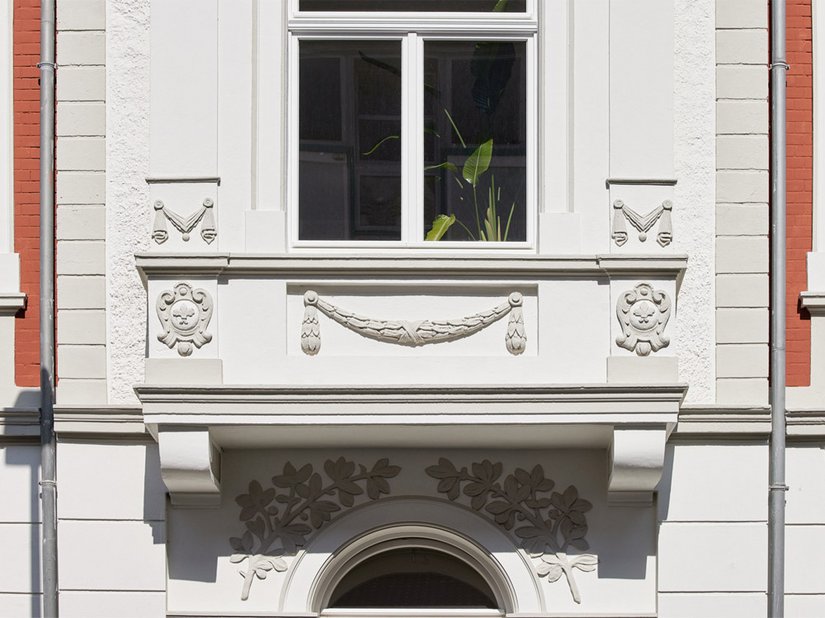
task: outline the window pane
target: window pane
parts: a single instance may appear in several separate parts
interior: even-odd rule
[[[455,216],[456,220],[448,229],[442,240],[526,241],[526,44],[522,42],[496,41],[434,41],[425,43],[425,236],[438,215]]]
[[[496,7],[499,12],[513,13],[526,11],[526,0],[300,0],[299,10],[304,11],[376,11],[397,12],[401,11],[422,12],[492,12]]]
[[[299,193],[299,239],[304,240],[399,240],[401,215],[401,78],[401,45],[399,41],[300,41],[299,132],[300,136]]]
[[[498,604],[489,585],[475,569],[460,559],[440,551],[419,547],[407,547],[387,551],[368,558],[359,563],[343,577],[330,597],[329,608],[475,608],[498,609]]]

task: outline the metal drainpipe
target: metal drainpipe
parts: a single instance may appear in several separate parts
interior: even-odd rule
[[[770,366],[770,400],[772,423],[769,458],[768,560],[769,564],[768,610],[770,618],[784,617],[785,521],[785,500],[786,494],[785,471],[786,421],[785,417],[786,357],[785,345],[786,311],[786,79],[788,67],[785,54],[786,46],[785,0],[772,0],[771,7],[771,179],[771,241]]]
[[[55,121],[55,0],[41,0],[40,73],[40,330],[40,403],[41,449],[42,559],[43,618],[56,618],[58,614],[58,589],[56,487],[56,449],[53,402],[54,390],[54,170]]]

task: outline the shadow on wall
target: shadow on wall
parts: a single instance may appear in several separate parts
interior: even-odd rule
[[[38,424],[39,389],[20,390],[12,409],[6,413],[11,430],[8,434],[15,435],[15,425],[22,429],[20,437],[15,437],[0,446],[0,466],[17,467],[25,469],[23,476],[27,477],[23,484],[30,489],[16,496],[12,493],[12,499],[3,499],[9,509],[9,518],[2,523],[29,524],[29,571],[24,589],[17,589],[13,592],[31,592],[28,615],[37,618],[41,617],[41,579],[40,524],[41,520],[39,492],[40,460],[39,438],[36,428],[32,431],[31,423]],[[21,414],[20,424],[14,423],[13,417],[16,413]],[[25,503],[15,503],[14,498],[19,500],[21,496],[26,496]],[[22,588],[24,584],[21,580],[19,586],[9,582],[15,588]],[[18,555],[16,564],[25,564]],[[3,585],[4,591],[9,590]]]

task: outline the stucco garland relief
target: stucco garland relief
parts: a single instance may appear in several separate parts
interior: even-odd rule
[[[306,354],[312,356],[319,352],[321,344],[318,311],[339,324],[365,337],[383,342],[413,347],[456,340],[475,334],[506,315],[510,315],[505,340],[506,349],[513,355],[519,355],[524,352],[527,340],[522,310],[523,296],[518,292],[511,293],[505,302],[492,309],[459,319],[410,321],[398,320],[379,320],[352,313],[323,300],[316,291],[308,290],[304,295],[305,310],[301,335],[301,349]]]
[[[622,329],[622,334],[616,338],[617,345],[641,356],[648,356],[651,352],[655,352],[669,345],[671,339],[663,333],[671,314],[671,302],[666,292],[662,290],[654,290],[651,285],[644,283],[639,283],[633,289],[621,294],[617,304],[616,314]]]
[[[206,331],[212,316],[213,308],[213,302],[210,294],[204,289],[194,289],[186,283],[178,283],[173,290],[165,291],[160,294],[156,303],[157,315],[165,331],[157,336],[159,340],[170,348],[177,346],[177,350],[180,355],[186,357],[192,355],[193,347],[200,348],[212,340],[212,335]]]
[[[425,473],[439,481],[437,489],[452,501],[458,500],[462,493],[470,499],[470,506],[476,511],[486,511],[499,526],[511,532],[521,540],[522,545],[532,559],[537,574],[552,583],[558,581],[564,574],[575,603],[581,603],[581,595],[575,580],[574,571],[593,572],[599,563],[597,556],[585,553],[568,555],[570,547],[584,552],[590,547],[585,539],[588,529],[585,513],[592,508],[591,502],[579,498],[577,488],[571,484],[563,493],[552,492],[556,482],[545,477],[542,466],[537,465],[530,471],[518,468],[502,480],[503,464],[484,460],[459,469],[446,458],[440,458],[438,464],[427,468]]]
[[[673,205],[670,200],[663,201],[661,205],[643,215],[630,208],[621,200],[614,200],[613,208],[612,238],[618,247],[627,243],[628,237],[626,222],[630,223],[638,232],[638,238],[640,242],[646,242],[648,233],[658,221],[659,226],[656,238],[659,245],[665,247],[671,243],[673,238],[672,218],[671,214]]]
[[[250,481],[248,493],[239,495],[235,500],[241,508],[239,518],[246,528],[240,537],[230,537],[229,542],[234,551],[229,560],[236,564],[247,561],[246,570],[239,571],[243,581],[241,600],[247,600],[254,579],[264,580],[270,571],[283,572],[289,567],[283,557],[295,554],[299,546],[305,545],[307,536],[332,521],[346,509],[354,506],[356,497],[365,494],[369,500],[377,500],[391,492],[388,480],[398,475],[402,468],[390,464],[388,459],[379,459],[369,470],[363,465],[340,457],[336,460],[327,460],[323,466],[328,482],[309,463],[297,469],[289,462],[285,463],[282,473],[271,478],[274,487],[264,489],[258,481]]]
[[[155,216],[152,235],[153,240],[158,244],[162,244],[168,240],[169,235],[167,227],[167,221],[182,234],[182,240],[187,243],[190,239],[190,235],[200,221],[201,225],[200,235],[207,244],[211,244],[215,239],[217,234],[213,210],[215,202],[210,198],[205,198],[200,208],[185,218],[179,215],[166,206],[160,199],[154,202]]]

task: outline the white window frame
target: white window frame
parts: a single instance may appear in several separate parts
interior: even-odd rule
[[[513,611],[515,603],[505,577],[492,566],[490,558],[479,547],[449,531],[427,526],[410,524],[402,526],[392,526],[366,534],[338,551],[337,555],[325,565],[325,570],[318,576],[313,610],[317,609],[321,618],[500,618]],[[346,575],[361,562],[385,552],[403,548],[426,548],[445,554],[463,562],[485,581],[499,608],[494,609],[450,608],[329,608],[330,597]],[[420,530],[422,535],[408,534]],[[405,531],[408,535],[400,536],[401,531]]]
[[[536,0],[527,0],[525,13],[468,13],[446,12],[437,14],[413,12],[299,12],[299,0],[289,0],[287,16],[287,110],[286,177],[287,181],[286,212],[290,248],[297,250],[384,249],[414,249],[415,253],[436,251],[535,253],[537,244],[538,192],[537,172],[538,164],[538,24]],[[299,239],[298,187],[299,147],[299,57],[298,48],[300,40],[400,40],[402,47],[402,143],[412,145],[402,148],[402,212],[401,239],[390,241],[323,241]],[[517,242],[451,241],[425,242],[423,236],[425,231],[423,190],[424,182],[424,142],[423,133],[424,103],[423,71],[425,41],[436,40],[505,40],[526,43],[526,192],[526,240]]]

